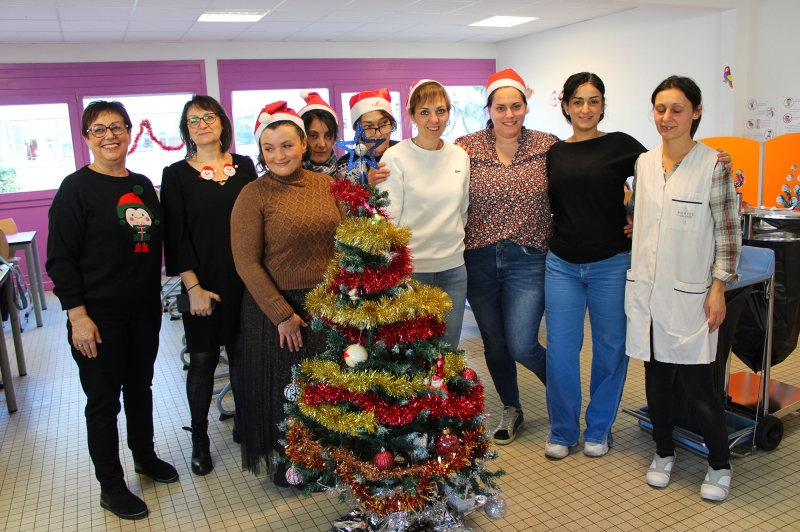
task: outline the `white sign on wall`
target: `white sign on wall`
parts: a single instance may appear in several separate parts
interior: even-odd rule
[[[800,95],[793,97],[786,96],[781,100],[779,108],[779,134],[794,133],[800,133]]]
[[[745,137],[751,139],[763,142],[772,138],[778,134],[778,118],[777,116],[780,111],[777,97],[767,97],[749,99],[747,103],[747,108],[745,130]]]

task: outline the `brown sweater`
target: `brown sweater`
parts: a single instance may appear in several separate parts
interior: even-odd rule
[[[262,311],[276,325],[292,316],[293,310],[278,291],[312,288],[321,282],[329,262],[333,257],[335,232],[342,216],[335,200],[328,191],[329,176],[300,168],[291,175],[282,177],[270,172],[244,187],[234,206],[231,217],[231,243],[236,270]]]

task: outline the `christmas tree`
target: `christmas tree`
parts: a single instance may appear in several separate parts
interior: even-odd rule
[[[287,388],[286,455],[291,464],[286,475],[290,483],[298,484],[307,479],[305,493],[321,487],[338,490],[342,497],[355,499],[373,525],[381,522],[383,529],[410,530],[424,521],[441,525],[446,521],[460,526],[444,507],[446,501],[462,501],[462,507],[454,507],[455,516],[497,494],[495,480],[503,471],[487,471],[487,462],[496,458],[483,425],[484,389],[474,370],[468,367],[463,351],[455,350],[437,338],[444,334],[446,314],[452,306],[447,295],[439,289],[412,281],[412,259],[408,244],[412,232],[387,220],[388,197],[371,186],[342,179],[333,181],[330,192],[344,205],[346,217],[337,230],[334,256],[323,282],[308,295],[306,304],[313,317],[312,328],[327,333],[327,350],[295,367],[293,383]],[[350,150],[353,165],[369,156],[359,130]],[[497,497],[492,501],[503,509],[492,517],[504,515],[504,502]]]

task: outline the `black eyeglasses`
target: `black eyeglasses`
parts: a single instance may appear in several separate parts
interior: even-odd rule
[[[104,138],[106,134],[109,129],[114,136],[118,136],[128,129],[125,125],[117,123],[113,123],[108,126],[101,124],[97,124],[92,126],[86,130],[86,133],[91,133],[94,137],[99,138]]]
[[[211,124],[215,122],[217,118],[217,113],[205,113],[202,117],[192,116],[187,119],[187,123],[189,127],[195,128],[199,127],[201,120],[207,124]]]
[[[385,134],[391,131],[393,126],[391,122],[388,122],[381,124],[377,127],[364,127],[363,130],[366,136],[370,137],[379,134]]]

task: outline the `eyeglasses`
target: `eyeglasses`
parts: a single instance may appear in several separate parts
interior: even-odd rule
[[[202,117],[192,116],[187,119],[187,123],[189,127],[195,128],[199,127],[201,120],[207,124],[211,124],[215,122],[217,118],[217,113],[205,113]]]
[[[92,126],[86,130],[86,133],[91,133],[94,137],[98,138],[102,138],[106,136],[107,131],[111,131],[114,136],[118,136],[127,130],[127,126],[117,123],[113,123],[108,126],[101,124],[97,124]]]
[[[378,127],[364,127],[363,130],[366,136],[370,137],[379,134],[385,134],[391,131],[393,126],[391,122],[381,123]]]

